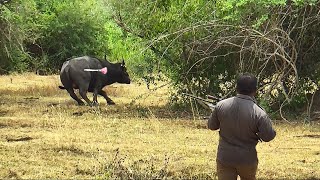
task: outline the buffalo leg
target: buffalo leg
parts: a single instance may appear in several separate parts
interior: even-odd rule
[[[75,94],[73,89],[67,89],[68,92],[72,98],[78,102],[78,105],[84,105],[84,102],[79,99],[76,94]]]
[[[108,105],[114,105],[115,104],[107,95],[105,91],[101,90],[99,90],[99,95],[102,95],[106,100]]]
[[[79,89],[79,93],[83,99],[87,102],[87,104],[91,106],[92,104],[92,102],[88,99],[87,95],[87,91],[83,89]]]
[[[98,90],[96,89],[94,89],[93,94],[93,101],[92,105],[95,106],[97,106],[99,104],[97,100]]]

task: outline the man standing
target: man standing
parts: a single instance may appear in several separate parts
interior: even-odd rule
[[[257,77],[247,73],[240,76],[237,80],[237,95],[233,97],[218,102],[208,121],[208,128],[212,130],[220,129],[219,134],[219,142],[217,154],[217,174],[219,180],[236,180],[238,175],[239,175],[242,180],[255,180],[258,162],[256,147],[259,140],[267,142],[272,140],[276,136],[276,132],[272,127],[271,120],[263,109],[257,105],[254,96],[256,95],[257,87]]]

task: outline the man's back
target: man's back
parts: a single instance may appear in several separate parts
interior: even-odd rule
[[[266,141],[272,140],[275,136],[275,132],[272,128],[271,122],[266,113],[257,105],[252,97],[245,95],[238,94],[236,97],[229,98],[219,102],[211,116],[208,123],[209,128],[214,130],[220,128],[220,135],[217,159],[221,162],[230,165],[242,165],[254,163],[258,161],[255,147],[259,139]]]
[[[257,105],[254,98],[257,92],[258,79],[254,75],[247,73],[240,75],[237,79],[236,88],[238,95],[234,97],[218,102],[208,121],[208,128],[212,130],[220,129],[220,136],[217,157],[217,174],[219,180],[236,180],[238,175],[243,179],[250,180],[256,180],[256,174],[258,165],[258,161],[256,149],[256,145],[259,139],[263,141],[270,141],[274,138],[276,134],[272,127],[271,121],[264,110]]]

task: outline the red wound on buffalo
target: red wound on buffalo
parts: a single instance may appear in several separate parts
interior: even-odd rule
[[[97,71],[102,73],[103,74],[107,74],[107,67],[105,67],[101,69],[84,69],[84,71]]]

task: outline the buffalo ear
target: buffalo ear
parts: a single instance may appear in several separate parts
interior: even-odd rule
[[[125,62],[123,58],[122,62],[122,66],[125,66]]]

